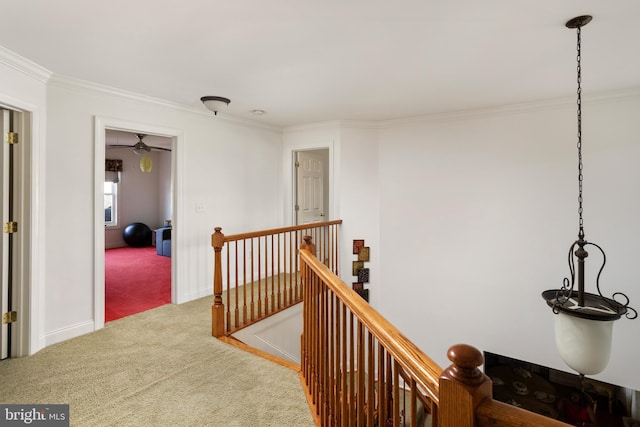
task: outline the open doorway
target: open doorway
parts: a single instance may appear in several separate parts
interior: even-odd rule
[[[304,150],[294,152],[294,165],[295,169],[294,180],[294,211],[295,224],[299,225],[330,220],[328,214],[330,212],[329,199],[329,148],[324,149]]]
[[[105,129],[104,223],[105,234],[105,323],[171,302],[171,220],[172,216],[171,155],[172,139],[167,137],[112,129]]]
[[[120,131],[134,135],[134,139],[137,140],[137,134],[144,134],[146,142],[150,136],[165,137],[170,143],[170,190],[169,203],[171,207],[171,257],[168,257],[171,265],[171,302],[176,303],[180,294],[180,285],[181,281],[177,279],[177,269],[180,252],[179,236],[180,232],[180,213],[179,209],[181,197],[176,184],[180,166],[180,155],[179,148],[183,143],[184,136],[181,130],[111,118],[95,117],[95,147],[94,210],[94,229],[95,233],[94,260],[94,331],[103,328],[105,321],[105,249],[106,245],[105,234],[105,182],[106,138],[107,130]],[[140,168],[140,158],[135,162]],[[159,165],[155,162],[153,168]]]

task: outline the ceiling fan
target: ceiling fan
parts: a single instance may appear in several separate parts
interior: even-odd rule
[[[167,151],[171,152],[171,149],[167,148],[154,146],[150,146],[144,143],[143,138],[147,135],[143,134],[136,134],[139,140],[134,146],[128,145],[111,145],[107,146],[110,148],[127,147],[132,148],[135,154],[143,155],[150,152],[152,150]]]

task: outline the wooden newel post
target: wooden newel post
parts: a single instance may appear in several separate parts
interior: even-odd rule
[[[212,307],[212,336],[216,337],[220,337],[224,335],[224,306],[222,298],[222,263],[221,254],[224,243],[224,235],[221,231],[221,227],[215,227],[215,232],[211,237],[211,243],[214,250],[214,266],[213,289],[214,299]]]
[[[300,246],[300,250],[306,249],[308,251],[314,256],[316,255],[316,245],[312,241],[312,236],[307,235],[303,237],[304,242]],[[306,264],[301,263],[301,269],[300,273],[301,277],[301,282],[307,289],[306,282]]]
[[[307,235],[303,237],[304,242],[300,246],[300,250],[306,249],[308,251],[314,256],[316,255],[316,245],[312,241],[312,236]],[[302,283],[306,285],[306,264],[301,266],[301,275]]]
[[[304,302],[303,306],[303,332],[301,336],[301,366],[307,386],[310,386],[311,368],[309,357],[311,353],[310,352],[313,347],[310,331],[312,327],[311,324],[313,321],[313,311],[311,297],[312,297],[311,284],[307,282],[307,264],[301,259],[300,271],[302,290],[302,298]],[[303,236],[303,241],[300,245],[300,250],[305,249],[315,256],[316,252],[316,247],[312,240],[312,235]]]
[[[458,344],[451,347],[448,352],[448,358],[453,364],[443,371],[439,381],[439,415],[441,427],[474,427],[476,423],[476,410],[481,401],[487,398],[492,399],[492,381],[477,368],[482,365],[484,360],[481,352],[474,347],[464,344]]]
[[[316,254],[316,246],[312,241],[312,236],[308,235],[304,236],[303,237],[304,242],[301,244],[300,249],[304,249],[308,250],[311,254],[315,256]]]

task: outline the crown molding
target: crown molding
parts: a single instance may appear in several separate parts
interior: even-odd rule
[[[52,72],[22,56],[0,45],[0,63],[3,64],[20,72],[31,78],[44,83],[48,82],[52,74]]]
[[[49,81],[50,85],[72,90],[95,92],[121,99],[155,105],[192,114],[196,114],[204,116],[213,116],[211,112],[202,108],[172,102],[159,98],[149,96],[92,82],[57,74],[53,74]],[[225,113],[226,114],[218,114],[215,119],[243,126],[257,128],[278,133],[282,133],[282,128],[236,117]]]
[[[366,120],[335,120],[323,122],[312,123],[287,127],[283,129],[283,133],[291,133],[322,129],[379,129],[382,122],[373,120],[370,121]]]
[[[314,130],[325,129],[339,129],[341,121],[336,120],[334,121],[328,121],[324,122],[310,123],[286,127],[283,129],[283,133],[289,133],[302,132]]]
[[[373,120],[372,121],[358,120],[343,120],[339,122],[341,128],[346,129],[360,129],[358,130],[367,129],[379,129],[381,126],[381,122]]]
[[[570,106],[574,106],[576,102],[575,96],[572,96],[521,103],[492,107],[446,112],[389,120],[385,120],[378,122],[380,128],[385,128],[402,125],[427,122],[438,122],[453,121],[465,119],[495,115],[502,115],[519,114],[529,112],[549,110]],[[598,104],[619,101],[624,99],[640,97],[640,87],[633,87],[623,89],[597,92],[597,93],[588,94],[582,93],[582,99],[588,104]]]

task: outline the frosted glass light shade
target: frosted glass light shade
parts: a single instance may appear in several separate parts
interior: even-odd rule
[[[569,315],[559,311],[555,316],[555,333],[556,345],[563,360],[570,368],[584,375],[592,375],[602,372],[607,365],[610,357],[613,325],[614,321],[592,320]]]
[[[153,165],[152,159],[147,156],[145,156],[140,159],[140,168],[142,172],[146,173],[150,173],[152,169]]]
[[[206,108],[213,112],[216,116],[217,113],[225,108],[229,105],[230,101],[228,98],[217,96],[205,96],[200,99],[202,101]]]

